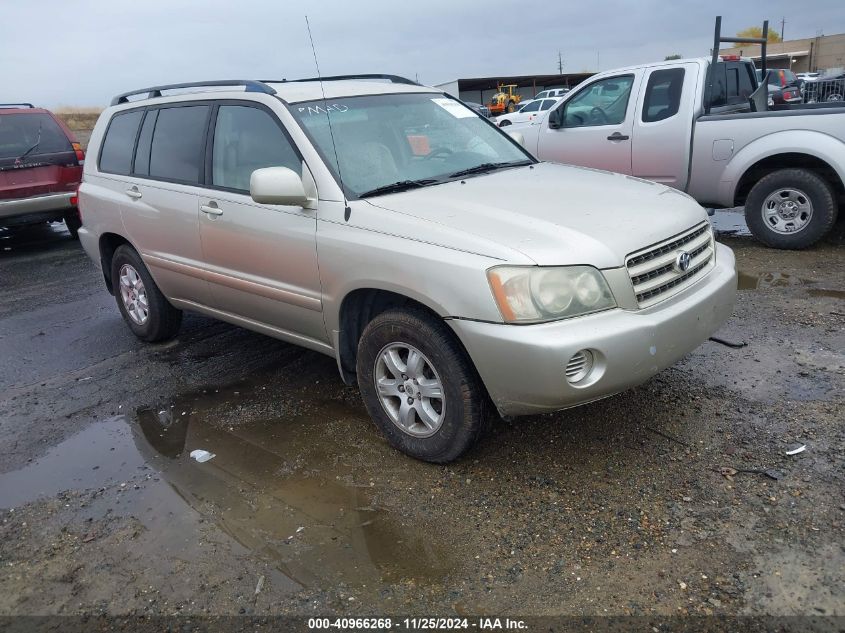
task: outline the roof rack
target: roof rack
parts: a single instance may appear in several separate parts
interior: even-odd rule
[[[416,81],[396,75],[388,74],[353,74],[349,75],[342,75],[294,79],[270,80],[262,80],[263,83],[281,83],[302,82],[325,81],[360,80],[379,79],[389,80],[392,83],[411,85],[420,85]]]
[[[27,103],[0,103],[0,108],[18,108],[20,107],[33,109],[34,107],[32,103]]]
[[[245,92],[258,92],[268,94],[275,94],[275,90],[264,82],[253,80],[214,80],[212,81],[207,81],[172,84],[151,87],[132,91],[120,94],[113,98],[111,102],[112,106],[129,102],[128,97],[146,93],[148,99],[154,98],[162,96],[162,91],[190,88],[230,86],[241,86],[245,87]]]

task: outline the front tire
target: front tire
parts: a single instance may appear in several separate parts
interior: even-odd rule
[[[170,304],[158,288],[138,253],[131,246],[122,245],[115,251],[112,262],[111,275],[115,298],[122,316],[132,331],[139,339],[149,342],[155,342],[171,339],[177,334],[181,325],[182,313]]]
[[[360,392],[369,414],[392,446],[415,458],[434,463],[445,463],[455,460],[472,447],[482,434],[487,424],[487,397],[480,379],[468,356],[445,324],[424,311],[416,309],[392,309],[377,316],[366,326],[359,342],[357,358],[357,375]]]
[[[814,172],[804,169],[783,169],[768,174],[755,184],[747,198],[745,208],[746,223],[754,237],[770,247],[782,249],[803,249],[813,245],[828,233],[836,221],[838,206],[831,186]]]

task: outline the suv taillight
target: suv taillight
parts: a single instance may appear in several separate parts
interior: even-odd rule
[[[70,204],[75,207],[76,207],[78,212],[80,221],[82,220],[82,214],[81,209],[79,205],[79,190],[81,186],[81,182],[77,187],[75,192],[73,196],[71,196],[70,200]]]
[[[77,160],[80,166],[84,165],[85,154],[82,149],[81,144],[77,142],[73,142],[72,147],[75,152]]]

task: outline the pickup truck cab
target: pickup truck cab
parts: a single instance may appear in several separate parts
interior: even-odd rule
[[[511,128],[523,135],[526,148],[541,160],[599,168],[647,179],[684,191],[706,206],[725,208],[745,205],[748,227],[760,241],[779,248],[805,248],[818,241],[830,230],[837,218],[839,200],[845,193],[845,107],[829,104],[778,107],[767,112],[764,94],[761,109],[756,106],[757,76],[752,62],[744,59],[721,60],[713,66],[712,95],[710,87],[711,60],[702,58],[654,63],[601,72],[573,89],[553,110],[529,123]]]
[[[213,81],[213,91],[194,84],[150,88],[117,97],[94,126],[80,194],[84,223],[78,234],[85,251],[102,267],[105,283],[129,328],[144,341],[160,341],[177,335],[183,310],[201,313],[335,357],[343,381],[358,385],[368,411],[391,444],[416,457],[440,463],[457,458],[481,435],[490,403],[504,416],[546,412],[589,402],[640,384],[705,341],[731,315],[736,288],[735,260],[729,248],[716,243],[703,208],[672,188],[608,172],[536,162],[519,144],[484,117],[444,93],[401,78],[380,75],[269,82]]]

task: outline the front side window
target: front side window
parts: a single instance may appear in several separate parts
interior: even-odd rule
[[[118,113],[110,121],[101,150],[99,162],[99,169],[104,172],[123,175],[128,175],[130,172],[135,141],[138,130],[143,114],[143,110],[135,110],[127,112]]]
[[[577,94],[567,102],[564,111],[563,123],[564,127],[577,127],[611,125],[618,125],[624,121],[634,78],[631,74],[603,79],[592,84]]]
[[[680,105],[685,71],[682,67],[663,70],[657,70],[651,73],[648,80],[643,105],[642,122],[655,122],[667,119],[678,113]]]
[[[219,107],[215,125],[212,154],[212,185],[247,192],[249,188],[251,173],[257,169],[278,166],[290,168],[298,174],[302,172],[301,160],[285,134],[270,114],[255,107],[234,105]]]
[[[163,108],[159,109],[152,140],[149,162],[149,177],[193,184],[201,183],[202,164],[205,134],[210,106],[205,105]]]
[[[407,188],[432,185],[458,178],[535,162],[504,133],[466,106],[439,93],[404,93],[352,97],[290,104],[289,109],[321,155],[352,196],[379,195],[373,191],[391,185]]]

